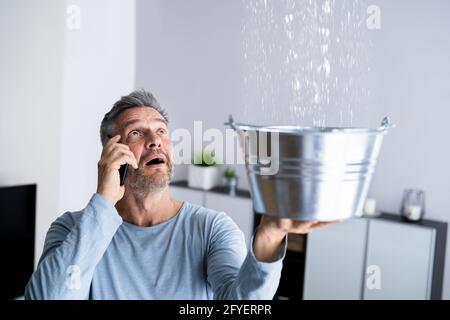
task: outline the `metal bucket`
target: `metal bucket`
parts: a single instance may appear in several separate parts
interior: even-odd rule
[[[362,215],[362,209],[376,164],[383,138],[390,126],[389,118],[385,117],[380,127],[375,129],[353,128],[335,128],[331,127],[311,128],[284,126],[258,126],[235,123],[231,115],[228,123],[224,123],[237,131],[241,147],[243,151],[254,209],[257,213],[296,220],[319,221],[329,221],[340,220]]]

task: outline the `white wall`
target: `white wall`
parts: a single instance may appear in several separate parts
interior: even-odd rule
[[[137,1],[137,59],[136,86],[145,88],[153,92],[160,103],[169,113],[170,129],[185,128],[193,130],[193,120],[202,120],[204,128],[222,128],[229,114],[242,114],[242,92],[241,79],[243,64],[242,58],[241,23],[242,14],[239,0],[224,1],[218,0],[207,1],[199,0],[188,1],[178,0],[169,1]],[[186,177],[186,166],[176,166],[175,179]],[[242,179],[240,183],[246,186],[247,182]]]
[[[409,187],[422,188],[426,191],[427,218],[450,222],[450,144],[448,140],[450,136],[450,43],[449,39],[450,29],[450,2],[443,0],[424,1],[420,0],[404,0],[400,1],[378,0],[382,13],[382,21],[381,30],[374,33],[374,71],[376,75],[373,80],[374,106],[371,110],[372,119],[381,119],[385,115],[390,115],[397,126],[386,138],[372,185],[370,195],[378,200],[379,208],[398,213],[403,190]],[[444,297],[450,300],[450,239],[447,237],[446,268],[444,287]]]
[[[104,115],[121,96],[129,93],[134,89],[135,71],[135,1],[109,0],[94,1],[84,0],[73,1],[66,0],[67,5],[77,5],[80,9],[80,30],[66,30],[64,69],[64,78],[61,143],[60,199],[59,206],[59,214],[67,211],[78,210],[84,208],[91,196],[96,191],[97,177],[97,165],[102,149],[99,133],[100,123]]]
[[[427,195],[427,217],[450,222],[450,199],[447,195],[450,188],[450,145],[446,140],[450,135],[450,111],[448,107],[450,102],[450,43],[447,38],[450,31],[450,3],[445,0],[401,0],[397,1],[377,0],[372,3],[381,6],[382,30],[372,31],[373,50],[372,55],[373,63],[370,87],[373,97],[372,106],[367,115],[369,124],[378,125],[385,114],[390,116],[398,126],[386,138],[370,193],[378,201],[379,209],[390,212],[398,212],[403,189],[407,187],[423,188]],[[149,1],[137,0],[137,69],[136,82],[138,87],[144,87],[154,92],[161,104],[167,108],[172,122],[172,129],[179,127],[191,128],[193,120],[203,120],[205,127],[221,127],[229,112],[242,117],[243,94],[242,87],[243,65],[241,25],[243,16],[240,0],[226,1]],[[450,272],[446,273],[444,285],[444,297],[450,299]],[[178,168],[177,178],[187,177],[185,168]],[[450,264],[450,242],[447,251],[447,271]],[[257,119],[263,116],[256,111],[250,117]]]
[[[9,0],[1,2],[0,13],[0,92],[1,99],[0,128],[0,185],[13,185],[31,183],[37,183],[36,258],[40,255],[45,235],[49,225],[57,215],[58,205],[60,158],[60,142],[63,66],[64,34],[64,4],[57,0],[30,1],[26,0]]]
[[[40,257],[46,233],[52,221],[65,211],[83,209],[96,189],[97,177],[97,164],[101,151],[99,128],[103,116],[117,99],[133,90],[135,77],[135,0],[59,1],[55,0],[23,1],[10,0],[1,2],[0,13],[0,91],[2,98],[0,124],[0,185],[34,182],[38,185],[35,261]],[[76,5],[80,10],[80,29],[66,28],[66,19],[74,14],[65,12],[68,5]]]

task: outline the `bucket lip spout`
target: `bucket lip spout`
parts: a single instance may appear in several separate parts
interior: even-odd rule
[[[233,118],[230,114],[229,121],[224,124],[229,126],[236,131],[254,131],[273,132],[294,134],[303,135],[301,134],[328,133],[372,133],[376,134],[383,133],[387,132],[389,128],[394,128],[394,125],[391,124],[389,117],[385,117],[382,122],[380,127],[376,128],[348,127],[309,127],[280,125],[274,126],[267,126],[255,125],[239,123],[234,122]]]

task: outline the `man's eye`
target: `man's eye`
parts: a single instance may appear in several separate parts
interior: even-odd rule
[[[166,130],[164,129],[160,129],[159,132],[161,134],[166,134]]]
[[[130,135],[128,136],[137,137],[142,135],[140,131],[136,130],[134,130],[130,132],[129,134]]]

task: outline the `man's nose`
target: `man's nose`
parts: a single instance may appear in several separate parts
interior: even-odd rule
[[[156,134],[149,134],[147,139],[146,142],[146,147],[147,149],[160,148],[161,146],[161,141],[162,141],[160,136]]]

